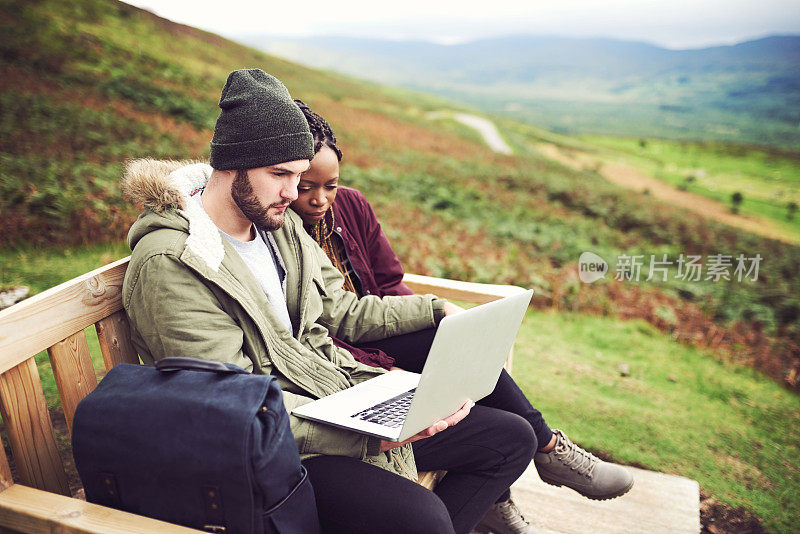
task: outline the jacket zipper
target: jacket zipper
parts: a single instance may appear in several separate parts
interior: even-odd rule
[[[348,244],[341,233],[334,228],[333,231],[341,240],[343,245],[342,249],[344,252],[347,261],[350,266],[351,270],[351,276],[355,278],[358,283],[360,294],[358,294],[359,299],[369,293],[364,293],[364,286],[363,282],[358,274],[353,267],[352,259],[351,261],[348,250]]]

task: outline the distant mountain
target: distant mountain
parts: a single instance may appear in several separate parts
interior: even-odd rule
[[[800,142],[800,36],[773,36],[734,45],[691,50],[671,50],[645,43],[600,38],[584,39],[558,37],[514,36],[447,45],[418,41],[390,41],[334,37],[277,40],[246,34],[239,39],[270,52],[311,66],[326,68],[368,79],[435,92],[495,111],[507,111],[560,131],[588,131],[635,135],[664,135],[674,137],[705,138],[794,146]]]

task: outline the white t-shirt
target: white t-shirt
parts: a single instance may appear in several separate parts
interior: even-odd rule
[[[232,237],[221,230],[218,230],[222,236],[229,241],[248,267],[262,288],[274,310],[286,328],[291,332],[292,326],[286,302],[286,297],[283,282],[285,277],[278,251],[269,243],[265,241],[261,233],[256,228],[255,239],[245,242]],[[191,197],[202,206],[201,195],[197,193]]]

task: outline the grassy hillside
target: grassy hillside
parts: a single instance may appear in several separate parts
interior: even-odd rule
[[[580,142],[507,119],[497,120],[517,154],[511,157],[494,155],[471,131],[448,119],[428,120],[429,112],[459,107],[431,96],[383,87],[301,67],[111,0],[79,0],[68,3],[43,1],[0,3],[0,73],[4,80],[0,94],[0,286],[26,282],[38,291],[126,253],[121,241],[139,209],[121,198],[118,182],[125,159],[145,156],[183,159],[206,158],[220,91],[229,70],[259,66],[284,81],[290,91],[328,119],[338,134],[345,156],[341,182],[363,189],[373,203],[396,250],[409,271],[477,281],[509,282],[536,288],[538,307],[608,316],[596,324],[581,314],[578,331],[566,331],[551,342],[565,346],[558,359],[567,368],[573,359],[566,347],[607,343],[590,338],[591,331],[629,328],[617,318],[644,319],[670,338],[649,330],[659,342],[634,351],[660,356],[666,342],[679,348],[680,360],[717,358],[757,366],[783,384],[796,385],[800,339],[800,249],[738,231],[613,185],[591,170],[577,172],[542,158],[535,149],[543,140],[566,146]],[[586,250],[610,259],[623,254],[761,254],[765,259],[756,282],[619,282],[609,279],[586,286],[577,279],[577,258]],[[709,479],[700,483],[722,501],[745,505],[767,519],[775,508],[795,509],[797,490],[786,490],[779,474],[785,469],[772,454],[763,468],[768,483],[756,502],[746,499],[749,470],[731,475],[736,491]],[[678,473],[687,468],[679,462],[643,456],[636,460],[614,442],[605,442],[610,453]],[[789,393],[771,385],[764,409],[784,414],[798,409]],[[761,387],[763,377],[736,370],[718,389]],[[601,402],[620,403],[611,387],[596,390]],[[795,438],[789,421],[775,439],[782,444]],[[557,420],[568,415],[565,406],[548,406]],[[558,380],[566,389],[577,375],[570,372]],[[760,413],[745,402],[741,409],[755,419]],[[787,524],[789,511],[774,521],[775,529]],[[664,408],[655,404],[635,425]],[[635,353],[609,348],[616,356]],[[85,250],[84,244],[107,242]],[[732,436],[741,430],[721,430]]]
[[[230,69],[258,65],[283,80],[295,96],[303,98],[333,123],[345,149],[344,182],[363,188],[380,207],[388,229],[410,270],[470,279],[508,281],[539,287],[547,305],[570,308],[585,307],[613,312],[617,307],[609,295],[643,291],[677,296],[662,315],[703,312],[725,324],[736,321],[771,338],[746,341],[738,359],[754,361],[778,378],[793,369],[792,351],[799,345],[800,283],[793,274],[800,270],[799,249],[731,230],[610,185],[592,172],[574,172],[539,158],[533,145],[541,136],[540,130],[507,120],[503,129],[519,156],[497,157],[450,120],[427,120],[428,113],[449,105],[432,97],[370,85],[282,61],[200,31],[166,21],[132,7],[103,0],[73,2],[5,3],[0,21],[11,38],[2,41],[3,109],[1,122],[0,240],[2,245],[71,244],[121,238],[138,209],[120,198],[118,180],[123,160],[138,157],[205,158],[219,90]],[[578,255],[588,249],[611,259],[622,254],[761,254],[765,257],[759,282],[662,287],[613,283],[582,287],[573,276]],[[408,212],[417,213],[420,228],[437,228],[437,233],[407,233]],[[727,345],[743,344],[734,334]],[[640,315],[654,314],[652,305]]]
[[[575,142],[508,119],[501,122],[504,133],[518,153],[513,158],[495,155],[451,119],[428,120],[429,112],[453,106],[436,98],[373,85],[300,67],[195,29],[173,23],[127,5],[106,0],[83,0],[76,2],[3,3],[0,21],[9,39],[2,40],[2,118],[0,122],[0,242],[1,246],[70,245],[123,238],[138,209],[121,198],[118,180],[124,160],[137,157],[205,158],[216,112],[217,95],[230,69],[257,65],[281,78],[292,92],[328,118],[340,136],[345,153],[343,182],[364,189],[379,209],[388,232],[409,270],[474,280],[512,282],[539,288],[541,306],[643,317],[684,340],[717,348],[720,354],[758,366],[776,378],[797,386],[800,343],[800,249],[734,230],[609,184],[595,172],[570,170],[539,157],[535,145],[543,139],[569,144]],[[764,259],[756,282],[636,283],[604,281],[586,287],[575,278],[577,256],[591,250],[610,260],[621,255],[688,254],[761,254]],[[12,267],[2,266],[3,284],[17,283]]]

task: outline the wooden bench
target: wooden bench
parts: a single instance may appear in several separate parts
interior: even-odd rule
[[[83,329],[95,325],[106,371],[121,362],[141,363],[130,341],[129,324],[122,306],[122,283],[129,260],[125,258],[64,283],[0,312],[0,408],[18,479],[15,483],[5,450],[0,446],[0,532],[49,533],[190,533],[199,531],[88,503],[71,495],[65,468],[61,459],[34,356],[46,349],[60,397],[68,431],[72,430],[72,420],[78,402],[96,387],[97,379]],[[488,302],[519,291],[516,287],[469,283],[407,274],[404,281],[414,292],[434,293],[444,298],[474,303]],[[437,473],[425,473],[419,481],[430,488],[435,483]],[[510,371],[511,354],[506,366]]]

